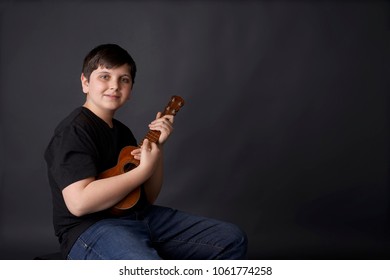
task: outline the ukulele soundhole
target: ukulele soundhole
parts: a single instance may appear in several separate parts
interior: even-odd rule
[[[136,166],[136,165],[132,163],[128,163],[123,166],[123,171],[124,173],[129,171],[135,168]]]

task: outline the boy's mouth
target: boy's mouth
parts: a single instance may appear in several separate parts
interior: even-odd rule
[[[106,94],[102,96],[112,99],[118,99],[121,97],[118,95],[110,94]]]

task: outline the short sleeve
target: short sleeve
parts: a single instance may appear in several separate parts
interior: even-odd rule
[[[62,189],[71,184],[80,180],[90,177],[94,177],[98,174],[97,151],[95,144],[86,132],[81,127],[75,126],[70,126],[55,135],[49,145],[45,155],[48,166],[48,170],[52,178],[60,189]]]

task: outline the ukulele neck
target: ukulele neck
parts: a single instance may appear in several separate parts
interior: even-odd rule
[[[184,100],[182,97],[178,96],[172,96],[170,101],[163,111],[160,117],[162,117],[166,115],[171,115],[175,116],[176,114],[184,104]],[[161,134],[161,132],[156,130],[149,130],[149,131],[141,143],[139,143],[138,147],[142,146],[144,140],[147,139],[151,142],[153,143],[157,143]]]
[[[149,130],[149,131],[141,143],[139,143],[138,147],[140,148],[142,145],[144,140],[147,139],[152,143],[157,143],[159,138],[161,134],[161,132],[156,130]]]

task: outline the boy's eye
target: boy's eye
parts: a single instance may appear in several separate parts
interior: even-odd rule
[[[127,77],[122,77],[121,81],[124,83],[130,83],[130,79]]]
[[[109,79],[109,76],[107,75],[101,75],[100,78],[105,80]]]

